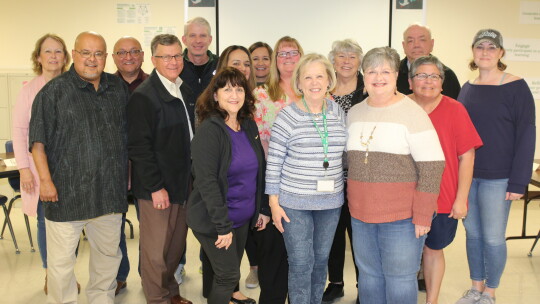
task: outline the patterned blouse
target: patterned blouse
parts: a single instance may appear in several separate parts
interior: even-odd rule
[[[259,87],[254,90],[254,96],[257,101],[255,105],[256,109],[254,119],[258,127],[261,141],[265,152],[265,156],[268,157],[268,149],[271,133],[271,129],[279,111],[289,105],[292,101],[286,94],[284,99],[279,99],[275,101],[270,100],[266,85],[263,87]]]

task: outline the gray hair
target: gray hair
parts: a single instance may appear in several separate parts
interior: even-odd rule
[[[336,82],[336,78],[333,66],[327,58],[323,55],[314,53],[310,53],[301,57],[294,70],[292,80],[292,86],[295,93],[299,96],[301,96],[304,94],[299,90],[298,85],[300,79],[300,75],[308,64],[316,62],[321,62],[324,66],[328,77],[329,83],[329,87],[327,88],[327,92],[331,92],[335,88]]]
[[[395,49],[388,47],[380,47],[378,48],[374,48],[367,52],[363,59],[362,64],[362,69],[365,74],[367,69],[376,67],[381,66],[385,63],[388,63],[394,72],[399,72],[400,59],[399,55]]]
[[[407,27],[403,33],[403,41],[406,41],[407,38],[406,37],[407,32],[413,27],[419,27],[427,31],[429,35],[429,38],[432,39],[432,34],[431,29],[427,26],[421,24],[417,22],[412,24],[411,24]]]
[[[161,35],[157,35],[152,39],[151,44],[151,52],[153,57],[154,55],[158,45],[162,45],[167,46],[177,44],[182,48],[182,45],[178,37],[174,35],[170,34],[159,34]]]
[[[329,61],[333,64],[335,63],[335,56],[339,53],[344,52],[351,53],[355,53],[361,62],[362,62],[363,56],[363,51],[357,41],[350,39],[346,39],[344,40],[340,40],[334,41],[332,45],[332,49],[329,54],[328,57]]]
[[[409,73],[408,75],[411,80],[416,74],[418,68],[422,65],[435,65],[439,71],[440,77],[441,75],[441,80],[444,81],[444,77],[445,75],[444,71],[444,67],[442,63],[437,57],[433,56],[423,56],[418,58],[411,64]]]
[[[188,20],[184,26],[184,36],[188,35],[188,29],[191,24],[195,24],[206,27],[207,29],[208,35],[211,36],[211,28],[210,24],[205,18],[201,17],[195,17],[189,20]]]

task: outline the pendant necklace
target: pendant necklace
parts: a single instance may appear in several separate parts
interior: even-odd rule
[[[373,134],[377,126],[376,124],[371,131],[371,132],[367,140],[365,142],[364,140],[363,129],[362,129],[360,137],[360,142],[362,146],[366,148],[366,152],[364,160],[364,164],[368,164],[369,146],[373,138]]]

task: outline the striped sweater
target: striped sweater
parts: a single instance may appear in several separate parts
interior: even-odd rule
[[[444,168],[444,155],[436,132],[428,116],[423,109],[406,96],[398,102],[389,106],[380,108],[370,106],[365,102],[356,105],[348,112],[347,125],[349,135],[347,144],[348,156],[348,198],[351,215],[358,220],[369,223],[382,223],[396,221],[412,217],[414,225],[430,226],[432,218],[437,209],[437,201],[441,179]],[[362,144],[366,142],[373,130],[373,137],[369,144],[369,151],[366,164],[366,146]]]
[[[327,99],[327,122],[329,147],[328,152],[329,166],[325,173],[323,166],[324,157],[321,139],[312,121],[311,114],[303,111],[294,103],[280,111],[272,127],[267,163],[266,180],[266,194],[279,195],[279,204],[292,209],[303,210],[322,210],[338,208],[342,205],[344,200],[343,191],[343,177],[342,158],[346,143],[345,114],[341,108],[333,101]],[[334,179],[335,187],[334,192],[317,192],[317,183],[318,179]],[[323,120],[321,115],[316,121],[322,133],[323,131]]]

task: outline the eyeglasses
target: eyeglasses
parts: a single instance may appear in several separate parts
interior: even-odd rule
[[[153,56],[153,57],[162,59],[164,62],[168,62],[172,60],[173,58],[177,61],[180,61],[182,58],[182,54],[178,54],[173,56],[168,55],[162,56]]]
[[[297,50],[293,50],[291,51],[285,51],[277,52],[277,57],[285,58],[285,57],[289,56],[294,57],[299,55],[301,53]]]
[[[78,53],[84,58],[89,58],[93,56],[97,59],[104,59],[107,55],[107,53],[101,51],[97,51],[93,53],[87,50],[83,50],[81,51],[73,50]]]
[[[143,50],[132,49],[134,50],[126,51],[124,50],[116,52],[115,54],[121,58],[125,58],[129,53],[132,57],[138,57],[142,51]]]
[[[418,73],[413,76],[419,80],[425,80],[429,78],[430,79],[433,81],[437,81],[442,79],[442,76],[437,74],[430,74],[422,73]]]

